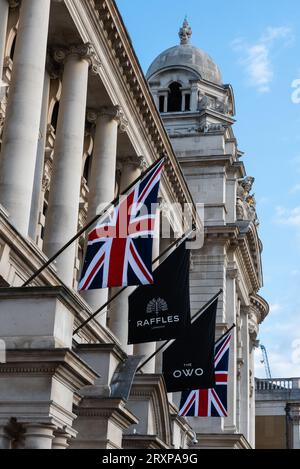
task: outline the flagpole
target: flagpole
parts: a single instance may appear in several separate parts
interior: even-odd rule
[[[64,245],[50,258],[35,272],[30,276],[30,278],[23,283],[22,287],[26,287],[28,285],[42,272],[63,252],[78,238],[91,226],[98,220],[105,215],[112,206],[116,206],[120,200],[120,198],[124,195],[141,179],[156,165],[166,156],[163,155],[151,165],[119,195],[98,214],[93,218],[85,225]]]
[[[232,330],[236,327],[236,324],[235,323],[221,336],[220,337],[216,342],[216,344],[220,341]]]
[[[117,297],[128,287],[126,286],[125,286],[118,291],[105,303],[97,310],[87,319],[79,326],[77,328],[74,332],[73,335],[77,334],[79,330],[80,330],[84,327],[96,316],[104,309]],[[153,265],[159,260],[168,252],[175,247],[177,248],[179,243],[179,245],[187,239],[195,230],[195,228],[193,228],[190,232],[185,234],[180,238],[176,240],[172,243],[156,258],[152,261],[152,265]]]
[[[197,320],[201,314],[205,312],[208,307],[224,292],[221,288],[220,290],[212,299],[199,309],[199,311],[193,316],[191,320],[191,324],[195,323],[196,318]],[[137,368],[136,372],[140,371],[144,366],[158,354],[161,350],[165,348],[167,344],[171,345],[176,339],[170,339],[165,342],[154,352]]]

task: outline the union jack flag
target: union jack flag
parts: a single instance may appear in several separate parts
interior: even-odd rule
[[[79,284],[80,291],[110,287],[153,284],[152,267],[152,248],[155,220],[155,211],[161,174],[164,163],[163,158],[138,180],[129,193],[121,197],[119,204],[111,209],[110,213],[103,219],[96,226],[88,235],[86,255]]]
[[[182,393],[179,415],[191,417],[225,417],[228,415],[227,410],[227,398],[228,376],[229,353],[232,334],[230,331],[218,340],[215,345],[215,357],[214,361],[215,365],[215,387],[210,389],[202,389],[191,391],[186,391]]]

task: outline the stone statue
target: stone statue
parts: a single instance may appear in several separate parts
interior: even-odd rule
[[[205,95],[201,95],[200,93],[198,100],[198,110],[203,110],[207,109],[211,107],[211,103],[209,98]]]
[[[237,220],[251,220],[257,225],[259,224],[256,212],[256,203],[255,194],[251,195],[250,193],[254,184],[255,178],[249,176],[245,178],[240,180],[239,181],[237,191]]]
[[[224,114],[228,114],[229,112],[229,107],[228,96],[227,96],[223,99],[225,100],[218,99],[216,100],[215,109],[216,111],[221,113]]]

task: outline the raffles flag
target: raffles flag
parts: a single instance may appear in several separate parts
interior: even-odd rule
[[[176,392],[190,389],[209,388],[215,386],[214,363],[214,354],[215,332],[216,315],[218,300],[216,299],[202,314],[202,315],[183,331],[181,337],[175,340],[163,353],[163,374],[168,392]]]
[[[200,389],[192,391],[186,391],[182,393],[179,415],[193,417],[225,417],[228,415],[227,408],[228,371],[230,343],[232,335],[231,330],[217,341],[215,345],[215,387],[208,389]]]
[[[177,338],[190,323],[190,303],[189,280],[189,256],[190,252],[186,249],[184,241],[179,247],[175,249],[161,265],[153,272],[154,284],[137,288],[129,297],[129,319],[128,344],[133,344],[171,339]]]
[[[140,178],[126,196],[122,196],[120,203],[112,209],[111,213],[99,222],[97,226],[88,234],[87,248],[79,287],[80,291],[110,287],[153,284],[152,267],[152,249],[157,198],[161,174],[164,163],[163,158]]]

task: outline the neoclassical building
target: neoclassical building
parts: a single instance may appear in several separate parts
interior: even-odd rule
[[[125,26],[113,0],[0,0],[0,69],[2,76],[0,95],[0,339],[6,355],[0,367],[0,448],[187,448],[198,441],[198,447],[219,447],[248,448],[254,446],[254,375],[253,352],[259,325],[268,313],[268,305],[257,293],[262,284],[261,252],[254,198],[251,194],[253,178],[247,176],[232,128],[235,109],[232,87],[223,84],[218,68],[205,52],[190,45],[191,30],[186,20],[180,31],[180,44],[160,55],[149,68],[146,80],[140,67]],[[154,239],[154,258],[168,246],[182,225],[181,210],[173,211],[172,217],[164,207],[189,205],[193,222],[200,225],[195,204],[204,203],[204,247],[192,251],[191,274],[191,304],[194,312],[222,287],[223,293],[219,303],[217,331],[218,336],[235,322],[236,326],[231,352],[229,390],[229,417],[221,419],[186,419],[178,415],[178,396],[167,394],[161,371],[160,355],[148,363],[139,373],[135,373],[137,357],[150,355],[157,348],[155,343],[127,346],[127,316],[129,287],[101,313],[75,334],[75,330],[99,307],[117,293],[116,289],[91,291],[80,296],[77,289],[85,244],[84,234],[65,251],[26,288],[21,285],[88,221],[163,154],[166,161],[160,189],[161,215],[169,226],[169,237]]]

